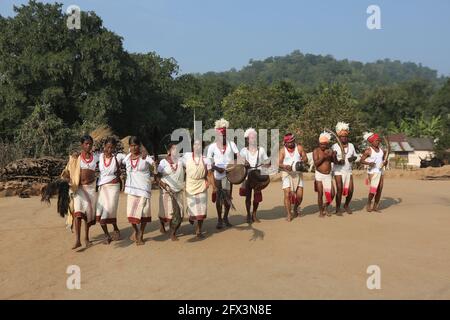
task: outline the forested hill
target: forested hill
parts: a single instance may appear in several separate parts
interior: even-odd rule
[[[322,83],[339,82],[346,83],[356,94],[359,90],[377,86],[384,86],[403,82],[409,80],[418,78],[440,83],[443,79],[438,77],[437,71],[421,65],[409,62],[394,61],[387,59],[369,63],[336,59],[330,55],[304,54],[297,50],[286,56],[270,57],[263,60],[250,60],[249,64],[240,70],[231,69],[230,71],[216,73],[210,72],[201,75],[206,78],[213,77],[221,78],[234,85],[243,84],[270,84],[282,80],[289,80],[300,86],[307,88],[313,88]]]

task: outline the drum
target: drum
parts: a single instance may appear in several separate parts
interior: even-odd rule
[[[306,172],[308,171],[306,167],[305,167],[303,162],[302,161],[298,161],[293,164],[292,169],[295,172]]]
[[[258,191],[262,190],[268,186],[270,182],[270,178],[269,175],[263,175],[260,170],[251,170],[248,174],[248,179],[249,187]]]
[[[241,164],[228,164],[226,168],[226,176],[230,183],[233,184],[241,184],[245,179],[247,175],[247,169],[245,165]]]

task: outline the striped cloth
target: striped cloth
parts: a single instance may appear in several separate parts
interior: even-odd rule
[[[159,206],[159,217],[161,221],[168,222],[171,220],[174,212],[174,208],[173,206],[171,197],[167,191],[163,189],[160,189]],[[173,193],[180,209],[180,214],[182,219],[184,215],[183,205],[184,201],[183,196],[184,191],[180,191],[175,193]]]
[[[208,197],[206,189],[204,192],[198,193],[194,195],[190,195],[189,193],[186,193],[187,207],[187,212],[189,216],[189,221],[203,220],[206,218],[207,214],[207,201]]]
[[[128,194],[127,199],[127,213],[128,221],[133,224],[138,224],[142,222],[151,222],[151,205],[150,198],[139,196],[132,195]]]
[[[117,222],[117,212],[120,190],[120,185],[117,183],[113,184],[105,184],[99,187],[99,191],[97,203],[96,208],[96,216],[97,222],[100,222],[100,224],[111,224]]]

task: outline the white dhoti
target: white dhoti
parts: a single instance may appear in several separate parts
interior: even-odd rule
[[[290,188],[292,192],[296,192],[297,188],[301,187],[302,189],[303,187],[303,177],[301,173],[295,172],[287,172],[283,171],[281,172],[282,182],[282,189]]]
[[[317,182],[321,182],[323,187],[323,191],[325,195],[327,203],[330,204],[332,201],[331,191],[332,189],[332,177],[331,173],[327,174],[320,173],[320,172],[316,170],[315,173],[315,181]]]
[[[169,193],[166,190],[162,189],[160,190],[159,207],[159,218],[161,221],[168,222],[172,220],[174,211],[174,206],[172,202],[172,199]],[[183,196],[183,191],[178,191],[180,192],[173,193],[176,201],[180,209],[180,214],[183,219],[184,214],[183,205],[184,201]]]
[[[303,188],[303,177],[301,173],[295,172],[289,172],[283,171],[281,172],[282,182],[282,190],[289,189],[289,197],[291,204],[297,204],[298,202],[297,193],[297,189],[299,188]]]
[[[99,187],[99,191],[98,198],[96,206],[96,216],[97,222],[100,222],[100,224],[112,224],[117,222],[117,211],[120,192],[120,184],[116,183],[117,184],[104,184]]]
[[[186,193],[187,207],[187,211],[189,218],[190,221],[203,220],[206,218],[207,214],[207,200],[208,198],[207,191],[205,191],[200,193],[193,195]]]
[[[333,173],[336,176],[341,176],[343,188],[342,193],[343,196],[348,196],[349,189],[352,175],[352,172],[348,171],[337,171]]]
[[[151,204],[150,199],[142,196],[137,196],[128,194],[127,199],[127,213],[128,221],[133,224],[138,224],[142,222],[151,222]]]
[[[88,225],[94,225],[96,222],[95,212],[96,206],[96,200],[97,196],[96,191],[96,181],[88,185],[79,185],[78,189],[73,195],[74,210],[73,215],[76,218],[80,217],[85,220]]]
[[[368,175],[368,179],[367,181],[370,187],[369,192],[370,194],[374,194],[374,196],[377,192],[380,181],[382,174],[382,172],[376,172]]]

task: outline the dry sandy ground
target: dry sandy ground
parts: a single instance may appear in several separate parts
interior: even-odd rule
[[[180,242],[170,242],[166,235],[159,235],[158,222],[153,222],[147,229],[145,246],[138,247],[128,240],[131,230],[124,216],[125,196],[121,196],[119,224],[125,239],[107,246],[100,243],[101,229],[97,224],[91,232],[96,245],[84,251],[76,252],[70,249],[75,237],[64,226],[64,220],[56,214],[54,204],[50,207],[40,203],[36,197],[30,199],[8,198],[0,199],[0,298],[5,299],[274,299],[393,299],[450,299],[450,181],[427,181],[391,178],[386,180],[382,213],[368,213],[363,210],[367,189],[361,178],[356,181],[356,192],[352,206],[356,213],[350,216],[319,219],[311,181],[307,181],[303,208],[306,215],[289,223],[285,221],[279,182],[274,182],[265,190],[260,212],[262,223],[249,226],[244,222],[243,200],[234,193],[237,210],[232,216],[233,228],[218,232],[215,229],[215,212],[210,204],[209,218],[205,224],[208,237],[202,241],[193,241],[192,228],[187,222],[182,224]],[[81,269],[81,290],[66,289],[67,265],[78,265]],[[367,290],[366,283],[368,276],[366,270],[369,265],[378,265],[381,269],[381,290]],[[155,220],[157,213],[156,191],[153,200],[152,215]]]

